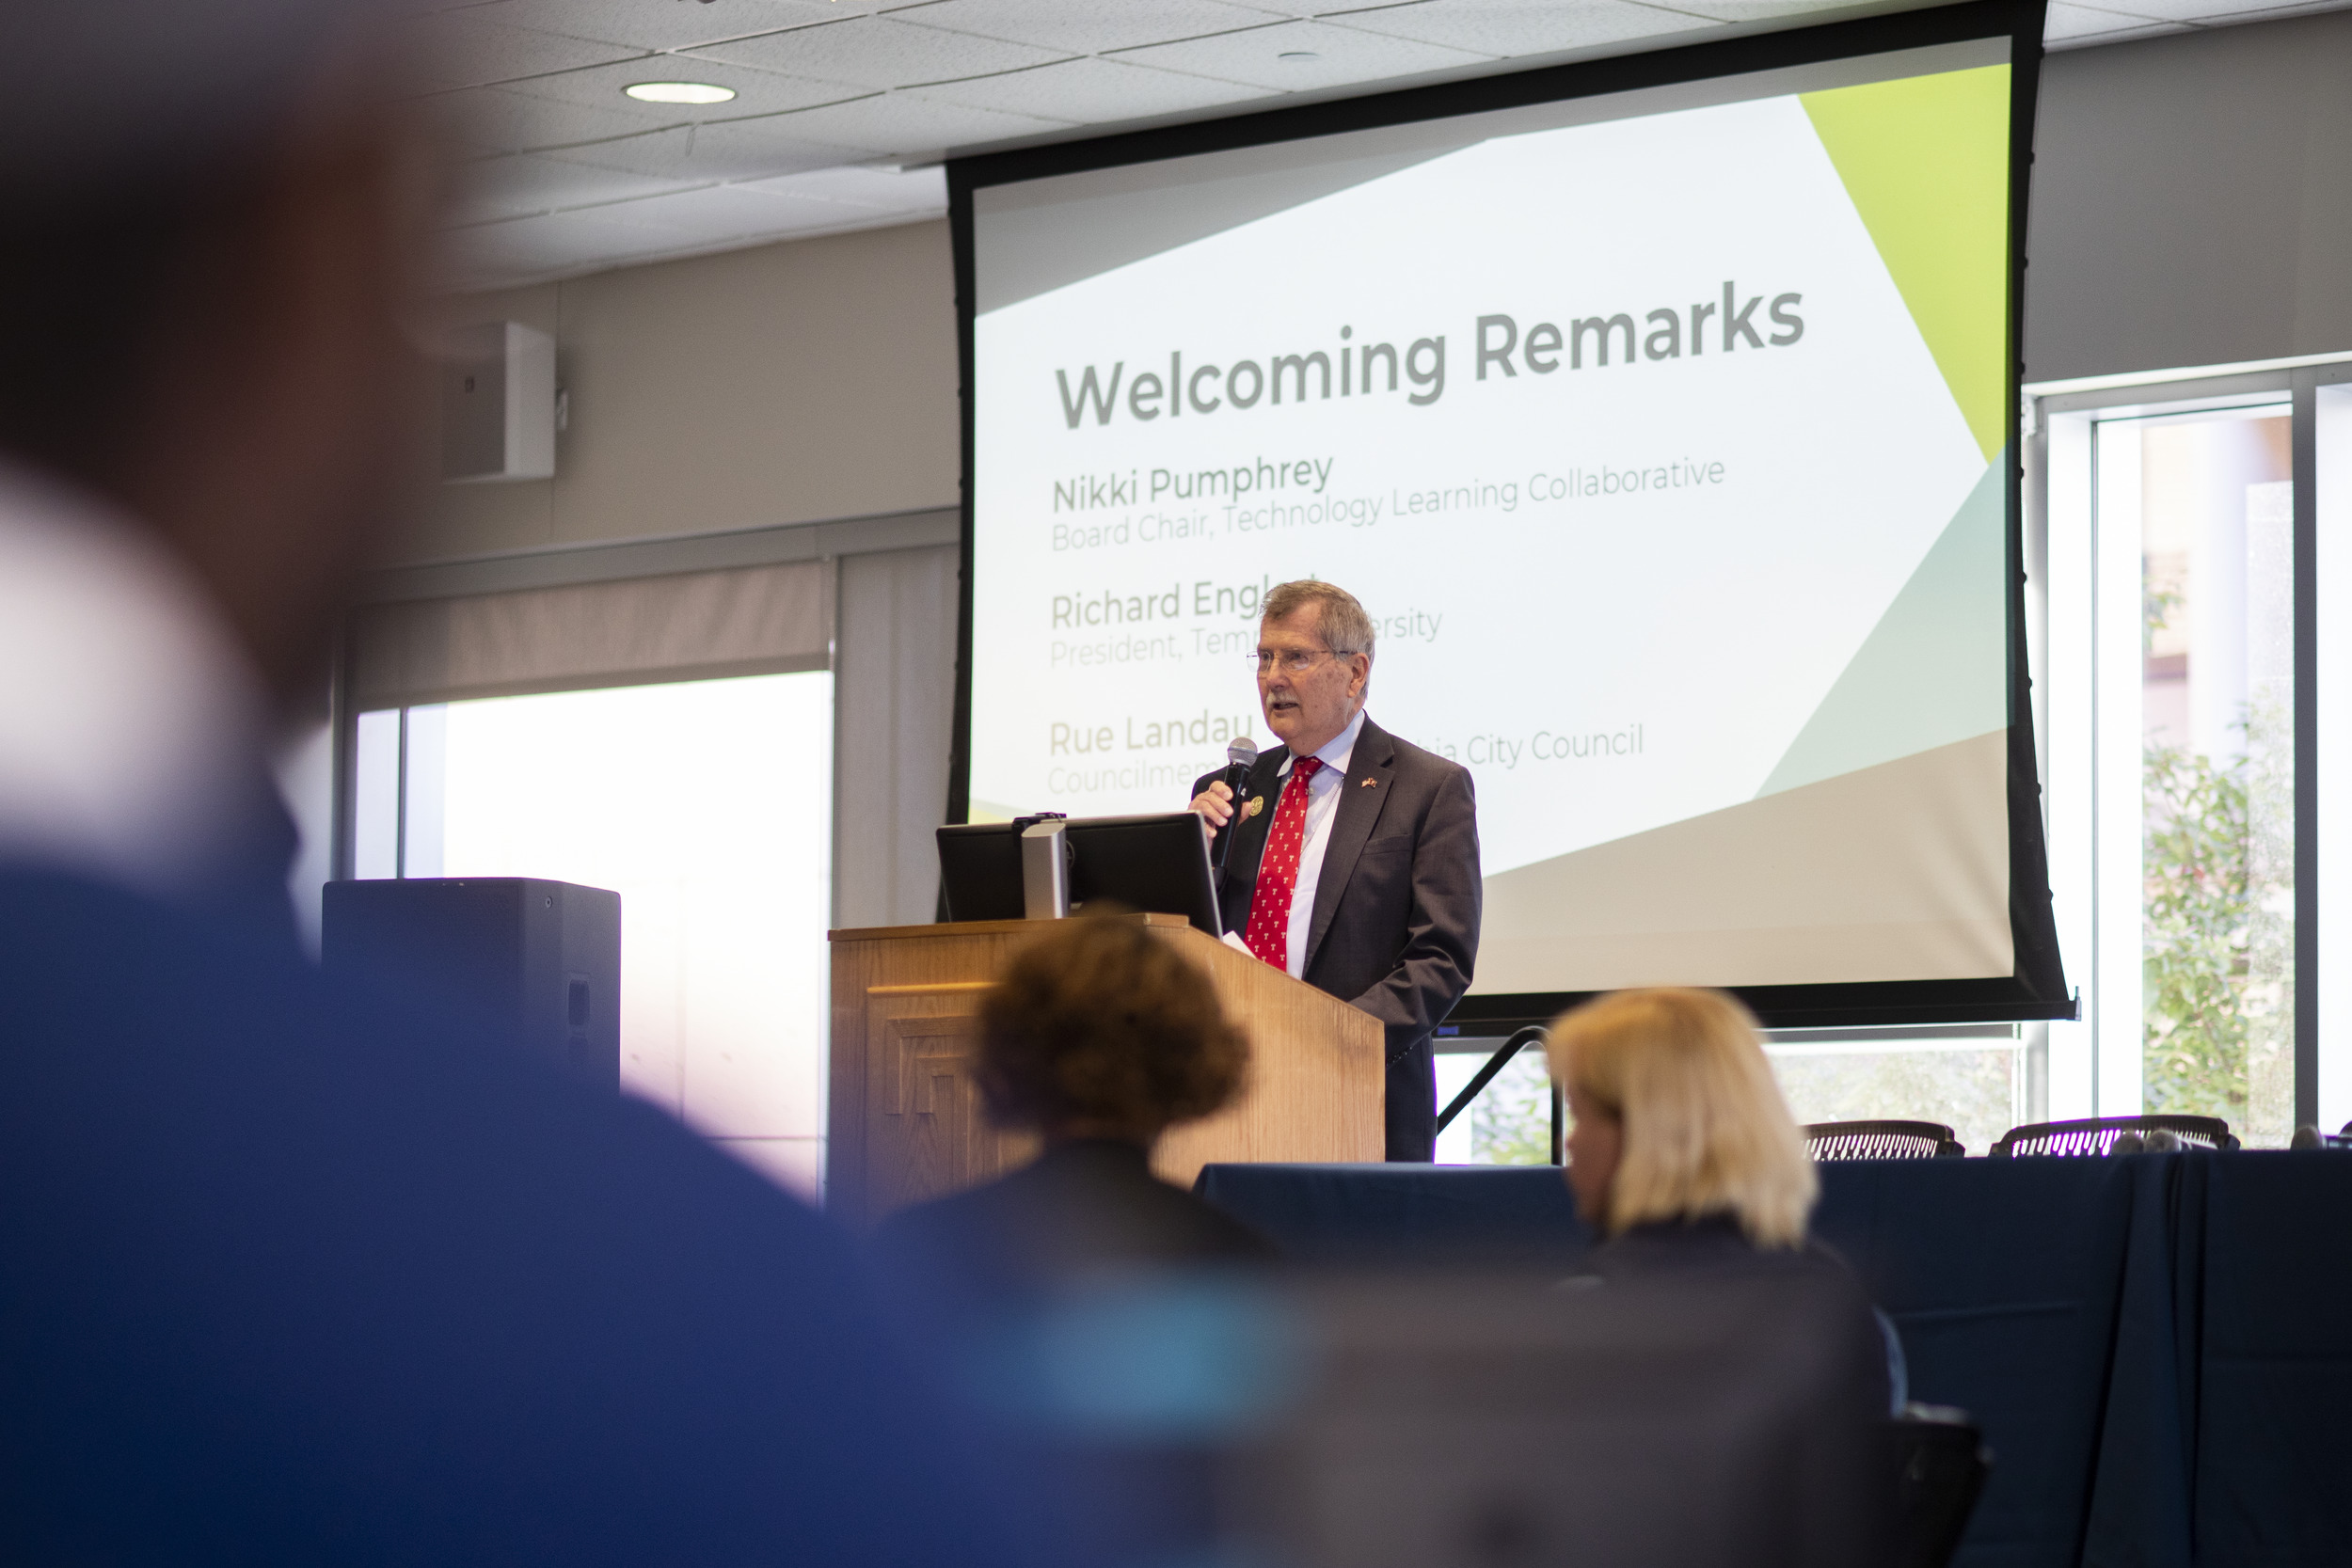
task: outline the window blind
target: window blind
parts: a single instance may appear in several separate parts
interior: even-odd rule
[[[829,665],[834,616],[831,562],[794,562],[365,607],[355,618],[349,641],[351,699],[357,711],[466,699],[821,669]]]

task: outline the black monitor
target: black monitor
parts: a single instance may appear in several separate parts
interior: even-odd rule
[[[1063,832],[1073,912],[1096,900],[1137,911],[1180,914],[1212,937],[1223,934],[1209,858],[1209,838],[1200,816],[1188,812],[1070,819]],[[956,921],[1018,919],[1025,914],[1020,834],[1036,817],[1013,822],[945,826],[936,831],[947,918]]]

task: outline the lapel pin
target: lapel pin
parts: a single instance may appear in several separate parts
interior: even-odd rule
[[[1263,810],[1263,799],[1262,795],[1249,800],[1244,811],[1245,817],[1253,817]]]
[[[1377,780],[1374,778],[1368,777],[1361,781],[1361,787],[1369,788],[1376,786]]]

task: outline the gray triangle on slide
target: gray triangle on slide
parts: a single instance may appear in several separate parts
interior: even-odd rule
[[[1676,112],[1903,75],[2007,63],[2007,41],[1984,39],[1878,55],[1525,104],[980,186],[973,192],[976,263],[974,311],[981,315],[1491,139]],[[1242,111],[1255,114],[1267,101],[1253,99]]]
[[[1362,155],[1301,163],[1293,146],[1281,144],[1212,155],[1216,171],[1180,177],[1181,166],[1205,161],[1186,158],[977,190],[974,197],[976,313],[981,315],[1458,150],[1458,140],[1438,141],[1424,128],[1410,127],[1412,145],[1392,146]],[[1182,199],[1170,198],[1170,183],[1183,183]]]
[[[2007,727],[2006,521],[2003,450],[1991,464],[1756,793],[1757,799]]]

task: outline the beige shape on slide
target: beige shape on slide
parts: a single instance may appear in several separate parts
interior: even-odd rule
[[[1482,937],[1472,994],[1597,990],[1655,984],[1740,986],[2001,977],[2013,974],[2006,784],[2008,732],[1997,730],[1486,878]]]

